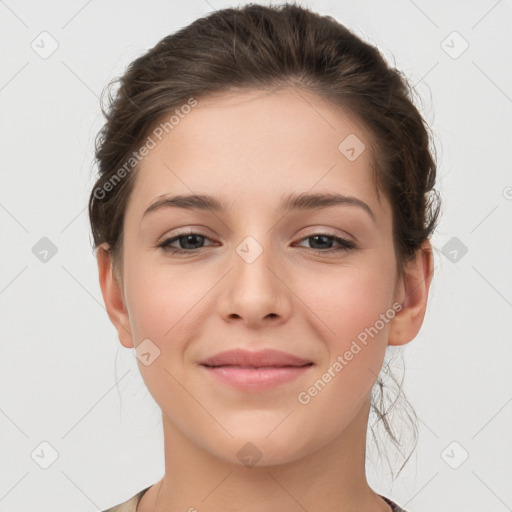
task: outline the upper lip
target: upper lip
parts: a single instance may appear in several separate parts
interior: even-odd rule
[[[254,367],[273,366],[277,367],[288,366],[293,366],[300,367],[308,364],[312,364],[312,362],[284,352],[271,349],[267,349],[258,351],[250,351],[239,349],[234,349],[219,353],[200,362],[201,365],[212,366],[223,366],[228,365],[246,367]]]

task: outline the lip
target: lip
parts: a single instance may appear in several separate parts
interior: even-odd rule
[[[310,370],[312,365],[280,367],[249,368],[233,366],[224,366],[214,367],[202,366],[208,374],[220,382],[241,391],[252,392],[259,392],[272,389],[298,378]]]
[[[298,378],[308,371],[315,363],[287,353],[270,349],[254,352],[237,349],[220,353],[200,362],[201,367],[211,376],[220,382],[239,390],[255,392],[269,390]]]
[[[285,366],[300,367],[313,362],[294,355],[272,349],[268,349],[257,351],[249,351],[241,349],[234,349],[219,353],[200,362],[200,364],[208,366],[223,366],[256,367],[281,367]]]

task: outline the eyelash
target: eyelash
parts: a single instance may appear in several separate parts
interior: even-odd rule
[[[192,235],[197,235],[206,239],[210,239],[207,235],[198,231],[189,231],[178,234],[174,237],[165,240],[157,246],[161,248],[166,252],[172,254],[192,254],[203,248],[193,249],[189,249],[189,250],[171,247],[170,244],[182,238],[185,238]],[[316,233],[300,240],[301,241],[316,237],[326,237],[342,245],[340,247],[323,250],[319,249],[311,249],[311,251],[317,254],[322,254],[341,251],[351,251],[357,248],[355,244],[348,240],[332,235],[325,233]]]

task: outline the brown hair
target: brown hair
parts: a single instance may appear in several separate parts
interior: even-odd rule
[[[132,156],[162,118],[195,99],[238,89],[263,89],[293,87],[315,93],[332,104],[352,113],[372,135],[370,145],[376,182],[392,204],[394,241],[398,272],[402,277],[407,260],[413,257],[436,227],[440,206],[435,188],[436,169],[429,128],[412,102],[412,89],[401,72],[387,64],[377,48],[365,42],[330,16],[322,16],[295,4],[268,6],[250,4],[244,7],[216,11],[165,37],[152,48],[131,63],[124,74],[109,84],[109,104],[107,111],[101,106],[106,121],[96,139],[96,158],[99,174],[89,200],[89,214],[95,249],[104,241],[108,244],[116,274],[121,279],[124,212],[136,177],[137,160]],[[372,396],[372,408],[397,447],[401,443],[393,434],[384,411],[379,408],[383,401],[383,385],[380,376],[375,389],[381,398]],[[117,83],[119,87],[112,99],[110,88]]]

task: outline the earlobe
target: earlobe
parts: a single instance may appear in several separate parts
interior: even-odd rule
[[[417,252],[414,259],[408,262],[400,291],[400,295],[396,300],[402,304],[402,309],[398,312],[390,323],[388,338],[388,345],[403,345],[414,339],[417,335],[422,325],[426,309],[430,285],[433,275],[433,258],[432,249],[429,239],[423,243],[421,247]]]
[[[97,255],[96,253],[98,268],[100,285],[105,305],[108,315],[118,334],[119,339],[122,345],[127,348],[133,348],[134,344],[129,321],[129,316],[125,306],[123,292],[118,282],[113,273],[111,255],[106,244],[101,244],[97,249]]]

